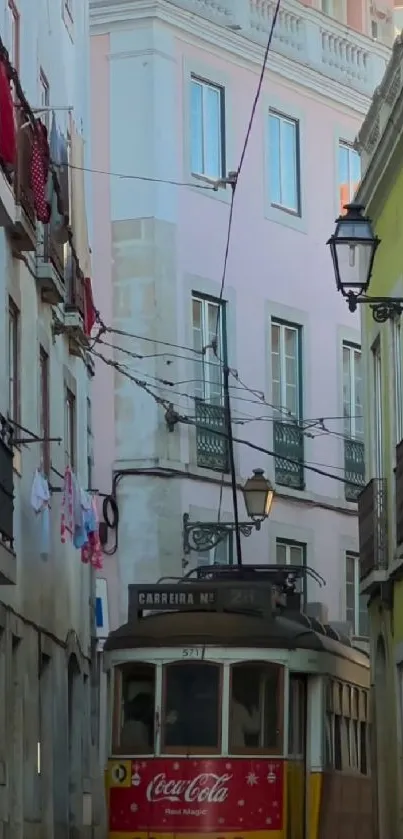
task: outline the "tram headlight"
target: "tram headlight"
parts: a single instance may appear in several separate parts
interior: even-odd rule
[[[243,493],[246,510],[249,517],[256,522],[267,518],[270,514],[274,496],[274,490],[270,481],[266,478],[262,469],[255,469],[252,476],[246,482],[243,488]]]

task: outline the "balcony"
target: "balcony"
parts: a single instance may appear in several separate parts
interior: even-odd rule
[[[358,501],[360,569],[360,594],[371,594],[379,587],[381,583],[386,581],[388,572],[387,493],[387,484],[385,479],[372,479],[361,492]]]
[[[16,584],[16,561],[13,542],[14,538],[14,478],[13,463],[12,430],[5,418],[0,415],[0,585]]]
[[[64,301],[65,297],[64,258],[64,245],[58,240],[55,227],[51,223],[41,226],[41,230],[38,237],[36,271],[37,281],[40,288],[42,301],[50,305],[56,305]]]
[[[298,490],[303,490],[305,486],[304,473],[304,439],[303,432],[297,424],[279,421],[275,421],[273,425],[273,437],[275,457],[275,480],[277,484],[289,487]],[[290,462],[288,459],[296,462]]]
[[[282,0],[272,43],[272,52],[286,57],[309,70],[314,71],[370,98],[383,76],[385,68],[390,56],[390,49],[362,34],[312,8],[308,8],[296,0]],[[274,0],[242,0],[172,0],[169,6],[175,6],[218,24],[225,30],[232,29],[237,31],[237,52],[247,53],[249,41],[266,46],[276,4]],[[94,7],[94,20],[97,14]]]
[[[344,460],[345,480],[351,482],[345,485],[345,499],[350,502],[357,502],[360,494],[365,484],[365,453],[364,444],[358,440],[350,439],[346,439],[344,443]]]
[[[82,352],[85,341],[84,325],[85,319],[85,283],[84,276],[75,258],[69,247],[68,256],[66,262],[65,277],[66,295],[64,309],[64,320],[65,330],[69,338],[69,350],[71,354],[80,357],[82,356]]]
[[[196,400],[195,410],[196,420],[196,436],[197,466],[209,469],[222,473],[229,473],[229,468],[228,443],[227,438],[223,436],[226,432],[226,420],[224,407],[207,403],[202,400]]]

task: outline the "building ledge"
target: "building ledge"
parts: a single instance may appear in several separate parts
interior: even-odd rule
[[[384,569],[380,570],[375,568],[363,578],[360,581],[360,595],[372,595],[385,583],[389,581],[389,569]]]
[[[326,81],[339,86],[339,91],[333,90],[332,97],[353,107],[355,97],[357,109],[361,111],[360,97],[370,98],[382,77],[391,53],[390,47],[375,42],[368,36],[360,33],[314,9],[305,7],[297,0],[282,0],[273,40],[270,69],[303,85],[314,88],[324,96],[330,95]],[[256,0],[221,0],[220,4],[209,0],[127,0],[124,4],[119,0],[90,0],[91,27],[94,35],[130,25],[145,18],[156,17],[187,32],[189,36],[210,42],[217,49],[225,50],[249,62],[254,59],[254,51],[258,50],[258,60],[261,64],[260,51],[265,48],[270,30],[274,4],[268,3],[266,8]],[[288,66],[280,65],[285,60]]]

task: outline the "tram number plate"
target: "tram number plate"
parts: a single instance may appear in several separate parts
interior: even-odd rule
[[[193,659],[201,659],[203,656],[203,650],[202,648],[194,647],[191,647],[187,648],[183,648],[182,651],[182,658]]]

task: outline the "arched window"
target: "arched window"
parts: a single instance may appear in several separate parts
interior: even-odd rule
[[[221,666],[212,663],[204,662],[185,663],[179,662],[166,665],[163,672],[162,750],[166,753],[216,753],[221,750]]]

